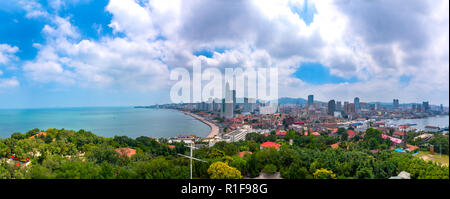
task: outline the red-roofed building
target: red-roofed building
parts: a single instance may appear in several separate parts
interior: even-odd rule
[[[338,128],[334,128],[331,130],[331,134],[332,132],[333,134],[338,132]]]
[[[239,152],[239,157],[243,158],[246,154],[252,154],[252,152],[250,151],[241,151],[243,152]]]
[[[167,146],[171,149],[174,149],[175,147],[175,145],[169,145]]]
[[[334,144],[333,145],[332,143],[331,148],[336,149],[334,148],[339,148],[339,146],[340,142]]]
[[[393,134],[393,136],[399,138],[405,136],[406,133],[402,131],[395,131]]]
[[[136,154],[136,150],[135,149],[127,148],[118,148],[114,150],[119,153],[122,156],[126,155],[126,156],[130,157]]]
[[[274,148],[278,150],[281,145],[274,142],[265,142],[260,145],[260,149],[267,148]]]
[[[347,130],[348,138],[352,138],[356,136],[356,135],[355,131],[351,130]]]
[[[398,126],[401,131],[405,131],[411,127],[407,125],[400,125]]]
[[[30,139],[32,139],[36,137],[45,136],[47,136],[47,133],[45,132],[42,132],[38,133],[30,137]]]
[[[319,136],[320,136],[320,133],[316,132],[313,132],[312,135]]]
[[[409,148],[406,150],[413,151],[419,148],[418,146],[411,145],[407,144],[406,146]]]
[[[276,131],[276,135],[279,136],[285,136],[287,132],[284,130],[277,129]]]

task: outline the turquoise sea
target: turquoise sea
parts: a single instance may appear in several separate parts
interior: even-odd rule
[[[94,108],[56,108],[34,109],[0,109],[0,138],[5,138],[16,132],[24,133],[32,129],[37,128],[44,130],[51,128],[63,128],[77,131],[81,129],[87,130],[99,136],[112,137],[116,135],[125,135],[134,138],[141,136],[156,137],[174,137],[183,134],[192,134],[203,137],[207,136],[210,131],[210,127],[200,121],[175,110],[159,109],[138,109],[131,107],[96,107]]]

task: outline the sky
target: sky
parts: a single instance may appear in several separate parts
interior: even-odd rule
[[[305,97],[313,93],[317,100],[326,101],[333,99],[340,101],[350,101],[357,96],[364,102],[391,102],[394,98],[403,103],[428,101],[432,104],[449,104],[449,2],[445,0],[395,0],[364,1],[340,0],[331,1],[317,0],[230,0],[224,1],[188,0],[1,0],[0,5],[0,108],[78,107],[83,106],[125,106],[170,103],[169,89],[177,82],[170,79],[170,71],[180,67],[191,70],[194,60],[201,60],[204,68],[212,67],[221,70],[227,67],[253,68],[262,67],[278,67],[279,83],[278,88],[280,97]]]

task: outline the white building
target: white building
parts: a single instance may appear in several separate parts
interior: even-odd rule
[[[245,140],[245,138],[247,134],[252,132],[252,130],[251,126],[247,125],[244,125],[240,127],[239,126],[237,130],[232,131],[224,136],[225,138],[225,136],[230,139],[227,140],[227,142],[237,142],[241,140]]]

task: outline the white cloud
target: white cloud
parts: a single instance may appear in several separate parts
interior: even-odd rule
[[[14,54],[18,52],[19,48],[15,46],[11,46],[7,44],[0,44],[0,67],[4,66],[8,66],[11,62],[17,60],[17,58]],[[16,77],[9,77],[11,78],[5,77],[7,78],[0,78],[0,88],[2,88],[15,87],[19,85],[19,82]],[[4,76],[4,71],[0,70],[0,76]]]
[[[0,88],[4,88],[15,87],[19,85],[19,81],[15,78],[17,77],[13,77],[11,78],[0,78]]]
[[[106,10],[113,14],[113,18],[109,26],[116,32],[121,32],[125,33],[129,37],[135,39],[144,39],[154,38],[157,34],[156,30],[154,30],[152,20],[148,11],[146,8],[142,7],[136,2],[133,0],[110,0],[109,4],[107,5]]]
[[[308,94],[313,93],[325,99],[359,96],[363,99],[381,99],[390,101],[395,96],[405,100],[423,100],[428,99],[432,102],[448,104],[449,83],[448,40],[448,1],[443,0],[430,2],[416,1],[401,2],[343,1],[311,1],[317,11],[311,24],[307,25],[290,7],[294,5],[300,8],[305,2],[301,0],[229,1],[205,1],[157,0],[147,1],[121,0],[111,0],[105,10],[113,16],[109,25],[116,34],[112,37],[105,36],[96,41],[81,37],[76,28],[70,23],[70,19],[54,16],[52,22],[42,29],[47,43],[39,45],[39,53],[35,60],[25,63],[24,72],[35,81],[43,81],[40,77],[46,77],[50,81],[91,86],[135,88],[139,90],[166,88],[172,83],[168,79],[169,70],[176,67],[191,68],[192,61],[196,58],[192,52],[205,49],[225,49],[222,53],[215,52],[212,58],[203,58],[207,66],[221,69],[232,66],[249,67],[279,66],[280,96],[296,93],[296,97],[304,97]],[[310,85],[293,76],[301,62],[319,62],[330,68],[331,74],[343,77],[357,77],[361,82],[345,84]],[[26,7],[29,17],[48,17],[48,13],[37,4],[31,4]],[[406,85],[398,81],[404,75],[412,78]],[[55,7],[62,6],[55,0]]]
[[[0,65],[3,65],[9,63],[11,60],[16,59],[15,53],[18,52],[19,48],[15,46],[11,46],[7,44],[0,44]]]

